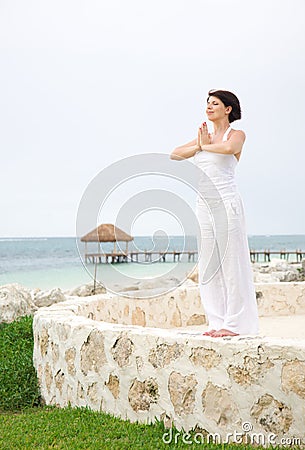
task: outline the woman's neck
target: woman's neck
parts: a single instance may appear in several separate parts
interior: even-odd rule
[[[216,136],[222,134],[224,134],[226,130],[230,127],[230,125],[229,121],[226,120],[226,121],[215,122],[213,123],[214,127],[214,135]]]

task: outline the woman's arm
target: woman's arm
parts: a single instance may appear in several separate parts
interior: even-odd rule
[[[231,137],[227,141],[219,143],[213,144],[207,144],[201,145],[201,150],[210,152],[214,153],[227,154],[236,154],[241,152],[246,137],[244,132],[240,130],[235,130]]]
[[[170,155],[170,159],[177,160],[181,160],[189,158],[195,155],[196,152],[200,151],[200,148],[198,144],[198,141],[199,140],[195,139],[185,144],[174,149]]]
[[[204,143],[209,142],[209,138],[203,139],[201,135],[202,133],[201,127],[199,127],[197,135],[197,139],[195,139],[183,145],[178,147],[171,153],[170,158],[174,160],[181,160],[186,159],[192,157],[199,151],[201,151],[201,147],[200,144],[204,142]]]
[[[237,154],[241,152],[246,137],[244,132],[240,130],[234,130],[231,137],[227,141],[214,144],[206,143],[210,141],[210,136],[207,132],[206,125],[199,128],[197,138],[185,144],[174,149],[170,156],[171,159],[176,160],[181,160],[189,158],[194,156],[197,152],[202,150],[214,153],[227,154]],[[204,144],[199,145],[203,140]]]

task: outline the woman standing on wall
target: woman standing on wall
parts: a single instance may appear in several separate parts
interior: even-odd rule
[[[199,183],[198,194],[196,202],[196,211],[201,233],[198,264],[199,284],[201,298],[209,324],[209,330],[203,334],[214,337],[233,336],[241,334],[258,334],[258,315],[255,291],[247,237],[243,203],[235,181],[235,168],[240,158],[246,134],[241,130],[235,130],[230,127],[231,123],[241,118],[241,112],[239,100],[232,92],[221,90],[213,90],[208,93],[206,112],[208,118],[213,124],[214,132],[210,134],[205,121],[199,128],[197,138],[188,143],[178,147],[171,153],[171,159],[178,160],[194,157],[194,163],[202,170],[202,177]],[[225,251],[222,250],[219,236],[226,237]]]

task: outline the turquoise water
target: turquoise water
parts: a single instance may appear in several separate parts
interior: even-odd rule
[[[93,281],[96,267],[91,263],[85,264],[84,259],[84,244],[74,238],[52,238],[0,238],[0,285],[11,283],[17,283],[32,288],[50,289],[54,287],[60,287],[65,290]],[[98,264],[96,278],[108,287],[115,285],[122,286],[133,285],[138,281],[154,279],[161,277],[172,277],[183,279],[194,267],[195,263],[188,263],[183,257],[180,263],[172,263],[172,257],[168,257],[167,262],[141,263],[104,264]],[[196,239],[172,238],[170,240],[158,239],[153,242],[150,237],[137,237],[129,246],[130,250],[156,250],[192,249],[196,249]],[[97,243],[88,243],[88,252],[98,252]],[[102,250],[110,252],[114,249],[112,243],[102,244]],[[125,249],[124,242],[121,250]]]
[[[18,283],[31,288],[49,289],[53,287],[59,287],[67,289],[93,281],[95,268],[93,264],[85,264],[82,258],[84,251],[84,244],[72,237],[49,237],[47,238],[0,238],[0,285],[11,283]],[[186,256],[182,258],[182,262],[174,263],[169,255],[166,262],[141,263],[103,264],[97,265],[97,278],[107,286],[118,285],[134,285],[137,281],[154,279],[164,277],[174,277],[182,280],[194,267],[196,263],[188,262]],[[275,250],[295,250],[299,248],[305,251],[305,235],[272,235],[270,236],[249,236],[249,245],[251,249],[262,250],[266,249]],[[129,245],[129,249],[150,250],[166,250],[195,250],[197,246],[196,237],[185,238],[178,236],[167,239],[162,238],[153,240],[149,237],[135,237],[134,242]],[[97,252],[97,244],[93,243],[88,246],[88,251]],[[103,251],[112,251],[113,244],[102,245]],[[125,249],[124,243],[121,250]]]

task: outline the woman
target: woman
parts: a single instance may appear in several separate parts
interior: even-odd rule
[[[229,124],[241,118],[241,112],[239,100],[232,92],[221,90],[213,90],[208,93],[206,113],[208,118],[213,124],[214,132],[210,134],[205,121],[199,128],[197,138],[188,143],[178,147],[171,153],[171,159],[178,160],[194,157],[194,162],[201,170],[196,207],[196,211],[201,233],[199,244],[198,272],[201,298],[209,324],[208,331],[203,334],[214,337],[235,336],[241,334],[258,334],[258,315],[249,248],[247,238],[243,204],[235,182],[235,168],[240,158],[246,134],[241,130],[232,129]]]

